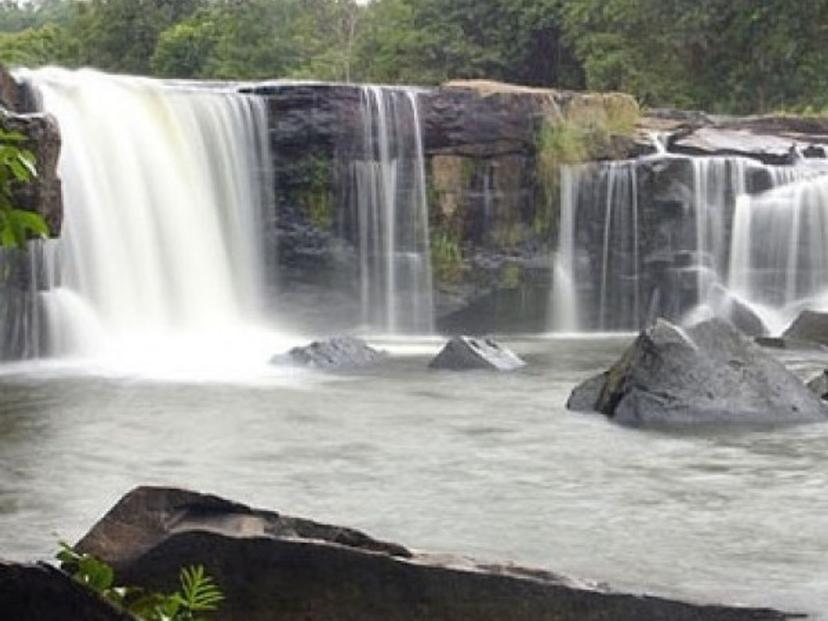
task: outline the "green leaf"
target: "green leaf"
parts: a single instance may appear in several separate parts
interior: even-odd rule
[[[205,574],[204,566],[184,567],[180,573],[181,589],[180,596],[182,605],[192,612],[204,612],[217,610],[219,604],[224,600],[224,596],[211,577]]]
[[[43,237],[49,236],[50,232],[48,225],[41,215],[30,211],[16,209],[12,209],[9,213],[11,219],[15,221],[17,226],[26,232],[30,232]]]

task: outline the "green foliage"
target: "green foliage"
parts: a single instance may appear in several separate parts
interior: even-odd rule
[[[140,589],[131,587],[115,586],[115,573],[111,566],[90,555],[79,553],[65,543],[61,543],[57,556],[63,570],[68,572],[77,581],[117,606],[128,611],[143,621],[204,621],[204,614],[215,612],[224,599],[224,595],[202,566],[188,567],[182,568],[179,577],[180,589],[172,594],[147,593]]]
[[[445,230],[438,230],[431,235],[431,248],[432,268],[437,281],[443,283],[453,283],[458,281],[461,277],[464,269],[462,248],[458,236],[452,232]]]
[[[0,62],[32,66],[53,63],[71,66],[89,65],[110,71],[190,78],[260,79],[285,77],[432,84],[455,78],[488,78],[531,85],[628,91],[645,105],[687,107],[735,113],[777,110],[824,109],[828,104],[828,76],[823,69],[828,55],[822,44],[828,19],[828,0],[809,0],[791,4],[790,0],[569,0],[376,0],[358,4],[356,0],[34,0],[22,4],[12,0],[0,0]]]
[[[37,176],[36,159],[33,153],[24,147],[27,137],[17,132],[9,132],[0,127],[0,247],[25,248],[26,242],[31,235],[46,237],[49,233],[48,227],[40,214],[16,208],[14,202],[14,191],[20,184],[32,182]]]
[[[615,157],[613,141],[615,137],[632,135],[639,118],[639,111],[636,102],[630,98],[619,94],[585,96],[574,100],[562,114],[549,114],[544,120],[538,139],[538,175],[548,203],[554,202],[557,198],[560,185],[560,168],[565,165],[571,165],[594,159]],[[540,219],[535,222],[536,233],[551,225],[550,215],[539,210]]]

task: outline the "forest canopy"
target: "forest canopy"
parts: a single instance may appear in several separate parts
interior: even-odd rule
[[[577,89],[620,90],[634,94],[644,105],[698,108],[716,112],[746,113],[776,110],[821,111],[828,106],[828,77],[823,71],[828,55],[821,44],[828,29],[828,0],[809,0],[791,5],[790,0],[479,0],[373,0],[364,4],[351,0],[28,0],[0,0],[0,63],[32,67],[47,64],[96,67],[107,71],[181,78],[230,79],[300,78],[432,85],[451,78],[487,78],[530,85]]]

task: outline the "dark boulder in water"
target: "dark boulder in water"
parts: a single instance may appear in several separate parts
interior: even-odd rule
[[[566,406],[570,410],[584,412],[592,412],[597,411],[599,399],[604,386],[607,381],[608,374],[604,372],[584,382],[575,388],[571,394]]]
[[[828,345],[828,313],[812,311],[803,311],[791,325],[783,334],[783,338],[792,341],[802,341],[816,343],[823,345]]]
[[[0,613],[3,619],[19,621],[135,621],[134,617],[113,607],[90,590],[76,582],[68,575],[53,567],[44,564],[27,565],[4,562],[0,561]]]
[[[663,320],[643,332],[615,365],[606,373],[604,382],[594,378],[574,390],[569,409],[584,409],[589,405],[618,423],[639,426],[656,425],[735,424],[789,424],[828,420],[828,411],[808,388],[778,361],[728,323],[719,319],[713,319],[684,330]]]
[[[828,400],[828,370],[823,372],[823,373],[809,381],[807,385],[809,389],[821,399],[824,400]]]
[[[622,621],[765,621],[786,619],[790,616],[774,610],[688,604],[655,597],[620,593],[544,571],[507,565],[482,565],[463,558],[412,553],[402,546],[378,541],[358,531],[324,525],[238,504],[216,497],[175,489],[140,488],[125,496],[84,538],[77,547],[113,565],[121,581],[152,590],[172,590],[180,567],[201,563],[227,596],[215,618],[219,621],[455,621],[579,621],[586,619]]]
[[[510,350],[489,338],[477,338],[465,336],[452,338],[430,364],[430,368],[435,369],[460,371],[465,370],[481,370],[512,371],[525,367],[526,363]]]
[[[307,346],[294,348],[286,354],[275,357],[271,362],[275,364],[293,364],[321,370],[345,370],[363,368],[379,363],[386,358],[386,354],[371,347],[364,340],[353,337],[346,336],[332,338],[327,340],[314,342]]]

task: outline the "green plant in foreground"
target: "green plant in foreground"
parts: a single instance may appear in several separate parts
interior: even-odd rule
[[[212,578],[205,571],[203,565],[182,568],[179,575],[180,589],[172,594],[150,593],[138,588],[115,585],[115,573],[111,566],[88,554],[81,554],[65,543],[60,543],[61,549],[57,555],[63,570],[69,573],[77,581],[115,605],[128,611],[142,621],[206,621],[205,613],[215,612],[224,599],[224,595]]]
[[[25,248],[26,241],[32,234],[44,237],[49,234],[48,226],[42,217],[36,213],[16,208],[14,204],[13,193],[16,184],[30,182],[37,177],[36,159],[33,153],[21,145],[28,139],[22,133],[6,131],[0,126],[0,247]]]

